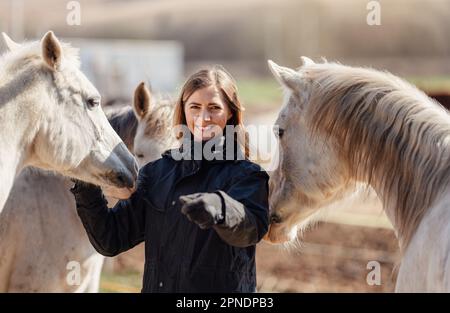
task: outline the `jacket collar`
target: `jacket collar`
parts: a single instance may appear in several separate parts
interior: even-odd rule
[[[161,156],[171,158],[177,161],[184,161],[193,162],[199,165],[206,163],[214,163],[231,161],[234,162],[245,159],[244,155],[241,150],[235,137],[231,140],[226,140],[226,136],[218,136],[206,141],[194,141],[192,133],[188,138],[183,140],[180,147],[167,150]]]

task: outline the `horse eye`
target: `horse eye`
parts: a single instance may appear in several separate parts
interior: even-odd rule
[[[281,138],[282,137],[284,133],[284,129],[276,127],[274,127],[274,131],[276,136],[279,138]]]
[[[137,154],[136,156],[139,158],[143,158],[145,156],[142,154]]]
[[[88,98],[87,103],[87,104],[89,108],[93,108],[100,105],[100,98],[94,97],[90,98]]]

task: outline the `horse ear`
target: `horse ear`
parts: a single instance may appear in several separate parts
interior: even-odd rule
[[[58,70],[61,64],[62,56],[62,51],[61,44],[52,31],[46,33],[41,41],[42,51],[43,56],[44,60],[51,69]]]
[[[300,85],[301,83],[301,75],[297,72],[295,70],[277,65],[276,63],[270,60],[268,60],[268,64],[271,71],[274,76],[280,84],[289,88],[292,90],[296,91]]]
[[[301,56],[301,59],[304,67],[305,66],[313,65],[316,63],[313,60],[305,56]]]
[[[144,82],[141,82],[138,86],[135,91],[134,96],[133,106],[134,112],[139,121],[141,119],[148,113],[149,109],[151,100],[151,95],[150,91],[146,86]]]
[[[9,51],[13,51],[18,49],[19,47],[20,49],[20,44],[17,43],[12,40],[6,33],[2,32],[2,36],[4,45],[7,49]]]

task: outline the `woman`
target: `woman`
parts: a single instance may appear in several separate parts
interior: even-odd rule
[[[107,256],[114,256],[133,247],[145,240],[145,266],[142,292],[256,292],[255,246],[268,230],[268,175],[257,165],[248,160],[248,146],[242,135],[242,110],[237,94],[237,89],[232,77],[222,68],[217,66],[211,69],[199,71],[190,77],[184,85],[176,105],[173,124],[180,130],[178,137],[183,143],[179,148],[166,151],[161,158],[146,165],[140,170],[136,192],[128,199],[120,201],[110,210],[99,187],[78,182],[72,189],[77,205],[77,210],[91,242],[98,252]],[[230,136],[229,126],[238,126],[238,131]]]

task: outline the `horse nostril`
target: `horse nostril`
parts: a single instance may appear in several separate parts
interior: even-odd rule
[[[122,172],[118,172],[116,176],[116,180],[119,187],[126,187],[131,188],[134,186],[134,182],[132,180],[129,176]]]
[[[120,185],[125,185],[125,179],[123,175],[124,174],[118,174],[117,176],[117,180]]]
[[[273,223],[281,223],[281,217],[275,213],[272,213],[270,216],[270,221],[271,225]]]

